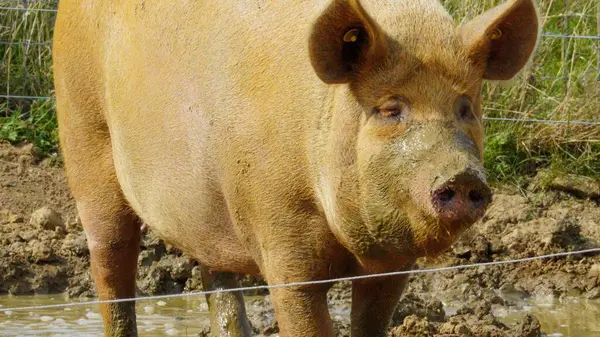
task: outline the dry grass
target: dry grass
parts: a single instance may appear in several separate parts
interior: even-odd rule
[[[568,39],[548,37],[542,39],[532,63],[509,87],[486,83],[484,90],[486,115],[492,117],[600,121],[600,70],[597,63],[600,41],[587,39]],[[520,183],[542,166],[556,171],[581,174],[600,179],[600,126],[541,124],[486,121],[486,166],[491,180]],[[0,94],[52,96],[51,46],[25,45],[0,45],[3,60],[0,64]],[[0,138],[15,142],[26,140],[32,142],[45,153],[56,152],[56,137],[53,101],[45,102],[26,99],[1,99],[0,104]],[[540,9],[543,18],[544,32],[574,35],[597,35],[597,0],[541,0]],[[41,42],[51,41],[54,13],[0,10],[0,41],[14,43],[22,41]],[[497,0],[441,0],[459,22],[472,17],[502,1]],[[27,5],[36,8],[55,8],[55,2],[30,1]],[[0,2],[5,7],[23,6],[23,0]]]

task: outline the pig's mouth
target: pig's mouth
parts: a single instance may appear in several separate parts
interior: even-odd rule
[[[446,216],[440,216],[440,211],[435,211],[431,208],[408,207],[409,211],[400,211],[401,208],[370,217],[367,227],[377,243],[378,248],[374,247],[370,253],[377,252],[380,258],[393,259],[404,257],[416,258],[425,256],[434,257],[442,253],[453,244],[458,237],[467,229],[477,222],[483,216],[491,198],[491,194],[474,198],[482,207],[470,208],[465,212],[450,210]]]
[[[483,212],[478,211],[477,214],[473,213],[467,219],[450,221],[446,221],[438,219],[431,219],[419,225],[414,231],[414,242],[416,255],[421,256],[434,257],[442,253],[452,245],[465,230],[469,228],[479,220],[483,216]]]

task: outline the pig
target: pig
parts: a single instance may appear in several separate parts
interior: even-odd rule
[[[483,128],[480,90],[484,80],[505,81],[514,78],[529,62],[538,44],[540,19],[534,0],[508,0],[466,22],[458,24],[436,0],[386,0],[272,1],[258,0],[154,1],[62,0],[59,5],[53,44],[53,66],[60,145],[68,180],[87,239],[91,256],[91,271],[100,300],[134,297],[141,224],[209,269],[210,284],[235,285],[231,274],[259,274],[271,285],[411,269],[418,258],[436,256],[448,248],[465,229],[481,218],[492,198],[483,167]],[[281,337],[335,336],[325,297],[331,284],[314,284],[270,289]],[[352,283],[351,333],[353,337],[383,337],[407,281],[407,275],[363,279]],[[137,336],[134,301],[102,304],[101,311],[107,336]],[[238,328],[234,333],[212,322],[212,335],[250,335],[240,294],[229,298],[239,315],[228,315]],[[228,281],[217,281],[222,272]]]

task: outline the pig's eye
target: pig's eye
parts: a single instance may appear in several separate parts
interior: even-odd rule
[[[375,112],[378,117],[385,119],[402,120],[406,117],[406,113],[408,112],[408,105],[402,98],[396,97],[387,101],[379,106],[380,107],[375,108]]]
[[[465,96],[461,96],[457,101],[456,108],[458,116],[463,120],[468,121],[474,120],[475,118],[472,101],[467,97]]]

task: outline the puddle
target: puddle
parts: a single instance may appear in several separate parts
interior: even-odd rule
[[[5,312],[0,312],[0,336],[89,337],[103,336],[103,326],[98,305],[87,305],[62,308]],[[192,296],[194,297],[166,299],[158,301],[141,301],[136,304],[138,331],[141,336],[157,337],[170,336],[196,336],[205,327],[209,326],[209,320],[208,309],[203,296]],[[0,304],[3,308],[12,307],[55,304],[65,302],[64,298],[59,295],[36,295],[34,296],[0,296]]]
[[[574,298],[559,301],[550,297],[546,298],[539,297],[518,301],[516,307],[501,307],[492,309],[494,316],[503,323],[511,325],[520,322],[527,313],[533,314],[539,321],[542,327],[542,331],[549,337],[595,337],[600,336],[600,301]],[[450,302],[452,303],[444,307],[446,315],[453,315],[461,305],[455,302]]]
[[[524,302],[522,308],[512,311],[503,310],[502,312],[495,311],[494,314],[505,323],[512,323],[523,317],[524,313],[528,312],[536,316],[542,325],[542,330],[546,333],[548,337],[595,337],[600,336],[600,301],[574,298],[559,301],[555,299],[534,298]]]
[[[572,299],[560,301],[553,299],[536,298],[520,302],[517,308],[495,310],[493,314],[506,323],[516,323],[528,312],[534,314],[539,320],[548,337],[593,337],[600,336],[600,301],[593,301],[582,299]],[[91,305],[53,309],[31,310],[7,312],[0,312],[0,336],[26,336],[63,337],[103,336],[103,327],[98,305]],[[156,301],[141,301],[136,304],[138,329],[141,336],[195,336],[209,325],[208,309],[203,296],[193,296],[192,297],[167,299]],[[0,307],[10,307],[44,305],[65,302],[61,295],[36,295],[34,296],[0,296]],[[350,314],[348,310],[332,310],[332,316],[343,316],[347,319]],[[450,306],[444,308],[449,316],[456,308]]]

